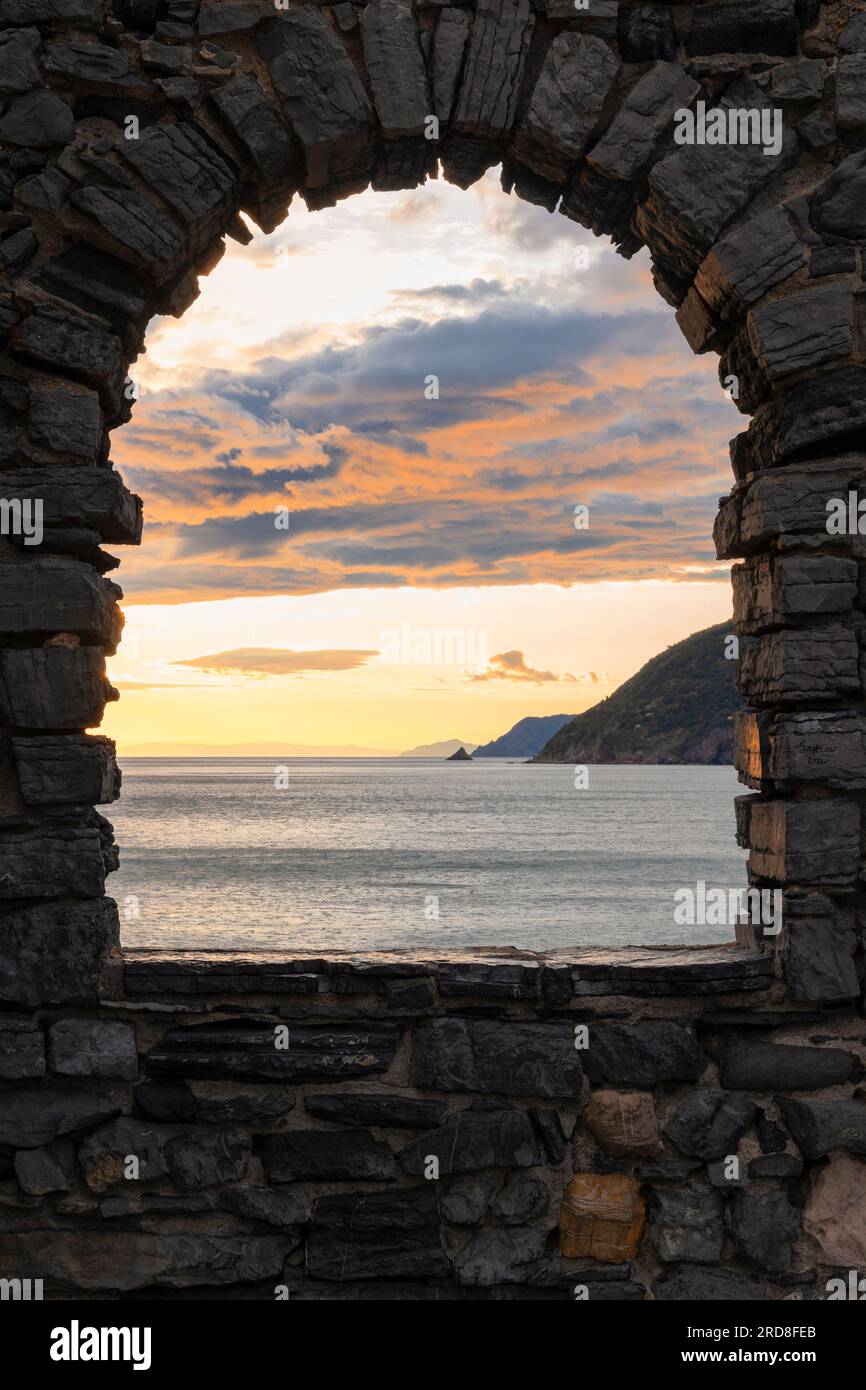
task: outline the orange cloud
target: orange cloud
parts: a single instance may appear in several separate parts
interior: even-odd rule
[[[277,675],[297,675],[309,672],[331,672],[357,669],[379,654],[375,649],[342,649],[298,652],[287,649],[271,648],[240,648],[233,650],[178,661],[173,664],[221,673],[234,672]]]
[[[523,652],[518,650],[512,650],[491,655],[488,667],[485,671],[470,677],[472,681],[487,681],[498,680],[513,681],[538,685],[554,682],[578,683],[585,680],[597,685],[602,678],[594,671],[579,674],[567,673],[557,674],[552,671],[535,669],[526,663]]]

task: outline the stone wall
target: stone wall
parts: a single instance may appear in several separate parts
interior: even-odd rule
[[[839,1190],[862,1194],[863,1100],[858,1096],[866,759],[864,552],[857,507],[866,490],[866,339],[863,320],[866,159],[866,8],[849,0],[725,0],[692,4],[495,0],[275,5],[272,0],[0,0],[0,468],[4,504],[42,505],[44,536],[0,535],[0,1021],[4,1043],[2,1264],[78,1284],[272,1285],[304,1256],[316,1287],[354,1285],[365,1270],[415,1289],[419,1280],[557,1295],[546,1249],[572,1163],[599,1180],[569,1197],[569,1244],[617,1251],[622,1230],[585,1232],[626,1203],[638,1278],[601,1259],[586,1276],[597,1297],[691,1288],[698,1277],[716,1298],[767,1277],[770,1297],[784,1297],[792,1269],[814,1275],[824,1256],[860,1257],[833,1222]],[[130,371],[153,313],[182,314],[229,237],[250,240],[241,212],[272,230],[297,194],[316,209],[363,188],[415,188],[436,171],[464,188],[500,162],[504,189],[610,236],[626,257],[647,245],[658,285],[694,351],[720,354],[720,377],[751,423],[731,444],[734,490],[720,505],[717,554],[734,559],[735,627],[742,641],[737,767],[752,793],[739,801],[738,830],[754,884],[784,892],[784,929],[771,935],[753,922],[720,960],[647,953],[620,964],[441,964],[433,985],[424,963],[202,963],[127,961],[125,995],[115,904],[103,892],[118,855],[101,807],[119,795],[113,744],[93,733],[113,692],[104,671],[122,631],[111,546],[139,543],[143,509],[110,464],[110,432],[129,419],[136,390]],[[754,144],[676,144],[675,112],[702,102],[711,109],[782,113],[784,141],[775,155]],[[593,1014],[584,1061],[595,1092],[585,1111],[571,1029]],[[733,1191],[715,1167],[742,1142],[747,1163]],[[275,1017],[290,1022],[295,1050],[268,1052]],[[854,519],[835,532],[826,523],[835,498]],[[640,1236],[639,1178],[650,1201],[649,1235]],[[417,1155],[440,1156],[440,1178],[423,1178]],[[139,1160],[139,1177],[117,1180],[124,1152]],[[398,1102],[347,1102],[357,1088]],[[652,1099],[667,1149],[653,1148]]]
[[[866,1024],[854,1013],[832,1015],[788,1003],[769,957],[735,947],[535,957],[515,951],[432,964],[405,953],[361,961],[130,953],[123,992],[97,1009],[42,1009],[0,1017],[0,1075],[9,1083],[0,1112],[0,1273],[7,1278],[43,1278],[46,1298],[443,1299],[824,1299],[829,1280],[866,1265],[866,1104],[861,1100]]]

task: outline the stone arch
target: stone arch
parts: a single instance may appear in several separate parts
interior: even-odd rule
[[[681,977],[643,957],[614,978],[604,961],[532,972],[527,965],[441,966],[435,998],[496,995],[564,1009],[574,995],[765,992],[778,963],[777,1004],[850,1003],[858,994],[862,815],[866,800],[866,718],[862,685],[863,543],[857,530],[828,533],[826,501],[863,493],[866,416],[863,304],[866,165],[866,9],[841,0],[710,0],[665,4],[610,0],[346,0],[331,6],[263,0],[0,0],[0,320],[5,336],[0,373],[0,463],[7,502],[44,501],[44,540],[33,551],[16,535],[3,540],[0,610],[0,1002],[19,1010],[94,1006],[119,996],[118,919],[103,886],[116,857],[109,823],[94,810],[120,793],[112,743],[83,731],[99,724],[110,690],[103,663],[120,638],[114,559],[101,545],[139,543],[143,510],[111,465],[109,434],[132,413],[131,367],[153,313],[182,314],[228,237],[250,240],[241,212],[273,230],[296,194],[317,209],[359,190],[414,188],[436,171],[464,187],[501,162],[505,190],[610,236],[626,257],[647,245],[657,286],[695,352],[718,352],[722,383],[735,379],[748,427],[731,442],[734,489],[721,503],[715,534],[720,558],[734,558],[735,627],[743,639],[738,683],[750,706],[739,722],[737,764],[753,794],[739,799],[739,833],[754,881],[785,890],[785,927],[778,938],[744,926],[739,953],[683,963]],[[206,978],[196,964],[130,962],[125,977],[131,994],[305,992],[310,971],[228,965]],[[624,1084],[695,1083],[708,1059],[673,1023],[652,1022],[636,1065],[614,1023],[593,1078]],[[675,143],[675,112],[704,102],[709,109],[784,113],[782,148]],[[485,1050],[486,1024],[464,1024],[463,1089],[514,1093]],[[154,1074],[220,1075],[205,1042],[171,1038],[149,1057]],[[398,1016],[435,1009],[415,971],[381,966],[375,987]],[[451,1043],[430,1024],[417,1084],[435,1089]],[[828,1152],[814,1118],[795,1103],[788,1120],[810,1159]],[[565,1151],[550,1112],[535,1112],[533,1145],[559,1164]],[[62,1133],[91,1127],[116,1112],[108,1100],[77,1101]],[[15,1079],[32,1075],[28,1026],[11,1029]],[[391,1033],[372,1030],[364,1053],[381,1072],[393,1058]],[[559,1095],[546,1062],[532,1063],[522,1093]],[[713,1108],[699,1098],[679,1126],[685,1152]],[[851,1073],[836,1051],[810,1085],[841,1085]],[[150,1236],[126,1234],[117,1260],[151,1257]],[[730,1084],[764,1089],[766,1056]],[[259,1248],[231,1264],[271,1272],[271,1256]],[[323,1280],[331,1268],[327,1229],[313,1259]],[[753,1211],[739,1218],[747,1258],[754,1258]],[[134,1075],[125,1054],[96,1075]],[[697,1297],[744,1297],[740,1274],[720,1292]],[[145,1113],[176,1119],[168,1093]],[[23,1101],[27,1148],[40,1129]],[[63,1074],[63,1034],[54,1040],[54,1069]],[[182,1118],[206,1113],[190,1091]],[[418,1277],[443,1273],[435,1251]],[[333,1197],[332,1228],[349,1218]]]
[[[860,252],[863,239],[865,22],[848,7],[809,0],[734,0],[673,7],[559,0],[484,0],[456,5],[385,0],[324,6],[256,0],[0,0],[0,139],[3,143],[0,313],[7,336],[2,379],[4,481],[9,499],[44,498],[46,534],[37,554],[7,544],[1,715],[9,731],[4,795],[15,838],[5,854],[24,857],[3,879],[9,900],[28,899],[27,858],[53,866],[52,899],[74,897],[73,917],[106,923],[101,884],[114,855],[108,823],[81,808],[117,795],[113,750],[107,740],[72,732],[98,723],[110,692],[101,660],[120,638],[113,565],[100,543],[138,544],[142,509],[110,464],[109,432],[130,418],[134,389],[129,373],[152,313],[182,314],[229,237],[250,240],[240,210],[268,231],[280,224],[294,195],[318,209],[361,189],[414,188],[437,170],[464,188],[501,161],[504,189],[611,236],[624,255],[649,246],[655,282],[695,352],[714,351],[751,424],[732,443],[735,490],[722,503],[716,530],[719,556],[743,559],[734,574],[737,631],[746,639],[738,682],[754,709],[741,720],[741,773],[759,796],[742,800],[740,832],[757,878],[790,887],[809,925],[792,924],[785,945],[798,990],[818,987],[810,955],[833,960],[833,991],[846,998],[855,987],[853,923],[832,896],[802,891],[822,882],[852,890],[859,867],[862,720],[857,593],[859,537],[827,537],[822,498],[858,487],[866,409]],[[675,144],[675,112],[697,105],[784,113],[782,146]],[[811,760],[803,739],[835,750]],[[45,828],[65,807],[63,831]]]

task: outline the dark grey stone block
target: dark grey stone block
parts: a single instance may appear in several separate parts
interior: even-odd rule
[[[135,1029],[133,1025],[118,1021],[70,1018],[58,1020],[49,1026],[48,1057],[51,1070],[64,1075],[77,1076],[89,1076],[135,1080],[138,1075],[138,1060]]]
[[[490,1167],[524,1167],[542,1165],[546,1156],[528,1116],[519,1110],[473,1109],[459,1113],[438,1129],[428,1133],[399,1152],[398,1159],[404,1170],[413,1175],[424,1175],[430,1156],[438,1159],[440,1176]]]
[[[570,1025],[513,1023],[450,1018],[436,1021],[417,1030],[413,1046],[412,1083],[422,1089],[495,1092],[502,1094],[553,1097],[578,1097],[582,1082],[581,1055],[574,1049],[574,1035]]]
[[[778,1103],[786,1124],[806,1160],[814,1160],[838,1150],[861,1155],[866,1154],[866,1104],[859,1100],[809,1101],[778,1097]]]
[[[263,1141],[262,1159],[268,1180],[279,1183],[298,1181],[342,1181],[349,1180],[388,1181],[397,1174],[394,1158],[389,1147],[365,1131],[351,1131],[347,1133],[314,1130],[306,1131],[293,1130],[289,1133],[270,1136]]]
[[[42,1030],[36,1019],[13,1015],[0,1015],[0,1079],[13,1081],[43,1077],[45,1073],[45,1051]]]
[[[593,1082],[651,1087],[663,1082],[697,1080],[706,1065],[707,1061],[692,1030],[679,1024],[662,1021],[650,1021],[636,1024],[600,1023],[590,1025],[588,1047],[582,1054],[587,1075]]]
[[[851,1078],[857,1061],[852,1053],[839,1048],[797,1046],[756,1041],[734,1041],[728,1044],[722,1058],[720,1075],[723,1086],[735,1090],[767,1090],[817,1089],[843,1083]]]
[[[451,1270],[440,1242],[435,1184],[430,1183],[419,1187],[391,1192],[366,1192],[324,1196],[315,1204],[307,1247],[307,1272],[311,1278],[342,1281],[356,1279],[417,1279],[447,1277]]]
[[[318,1118],[353,1127],[377,1126],[414,1129],[434,1127],[442,1121],[447,1107],[446,1102],[420,1099],[406,1096],[393,1096],[377,1093],[365,1094],[352,1092],[338,1095],[305,1096],[304,1104],[307,1111]]]
[[[659,1259],[666,1263],[677,1262],[712,1263],[721,1261],[724,1236],[721,1199],[712,1188],[695,1184],[684,1188],[655,1188],[653,1195],[652,1234]]]
[[[16,1089],[5,1092],[0,1120],[0,1144],[15,1148],[29,1149],[40,1148],[63,1136],[91,1128],[117,1113],[118,1105],[108,1097],[84,1091],[43,1087]]]
[[[737,1143],[755,1117],[756,1105],[746,1095],[700,1088],[687,1097],[665,1129],[665,1134],[682,1153],[707,1161],[724,1158],[736,1152]]]
[[[747,1187],[734,1193],[730,1207],[731,1228],[738,1250],[747,1260],[772,1273],[783,1273],[790,1269],[794,1244],[800,1232],[800,1216],[783,1192],[775,1191],[763,1193]]]

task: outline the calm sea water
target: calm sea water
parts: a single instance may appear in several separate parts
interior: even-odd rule
[[[588,789],[575,790],[573,768],[489,760],[466,764],[419,760],[290,760],[286,789],[274,788],[276,759],[125,759],[123,799],[109,810],[121,849],[121,869],[108,883],[119,903],[125,944],[158,948],[265,949],[290,952],[414,948],[434,951],[497,945],[541,950],[596,945],[707,943],[731,939],[728,928],[675,926],[672,893],[703,878],[709,886],[738,887],[745,884],[745,855],[733,842],[736,775],[728,767],[591,767]]]

